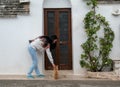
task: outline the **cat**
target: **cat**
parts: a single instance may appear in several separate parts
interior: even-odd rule
[[[53,73],[53,75],[54,79],[58,79],[58,66],[57,64],[54,68]]]

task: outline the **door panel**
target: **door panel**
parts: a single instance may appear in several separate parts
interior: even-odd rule
[[[57,48],[54,50],[52,52],[53,57],[55,61],[55,65],[56,63],[59,67],[59,69],[64,70],[68,70],[72,69],[72,50],[71,35],[71,9],[44,9],[44,21],[45,35],[51,36],[51,35],[55,34],[57,35],[59,39],[58,38]],[[52,67],[47,57],[45,57],[45,69],[52,69]]]
[[[69,19],[69,15],[68,11],[60,11],[59,14],[59,37],[60,43],[59,41],[60,45],[59,47],[60,53],[60,60],[59,61],[60,65],[60,69],[65,69],[70,67],[66,67],[69,65],[69,32],[70,34],[68,27],[69,29],[69,21],[68,23]]]
[[[48,33],[47,31],[48,35],[52,35],[55,34],[55,12],[54,11],[50,11],[49,13],[48,11],[47,19],[48,19],[47,23],[48,21],[47,25],[47,29]]]
[[[45,35],[51,36],[51,35],[55,34],[56,30],[55,31],[56,27],[55,29],[56,25],[55,20],[55,11],[54,10],[46,11],[45,9],[44,13],[45,12],[44,16],[45,14],[44,19],[44,25],[45,31]],[[45,55],[45,69],[52,69],[51,63],[50,63],[46,54]],[[56,65],[56,58],[55,60],[56,54],[56,48],[55,50],[51,50],[53,51],[51,52],[54,60]]]

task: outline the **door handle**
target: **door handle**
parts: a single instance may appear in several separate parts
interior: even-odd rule
[[[60,44],[63,44],[63,41],[60,41]]]
[[[68,44],[67,43],[67,41],[60,41],[60,45]]]
[[[64,41],[60,41],[60,44],[64,43],[62,42]]]

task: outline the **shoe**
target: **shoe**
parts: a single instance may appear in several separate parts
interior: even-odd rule
[[[32,79],[34,78],[32,75],[28,75],[27,78]]]
[[[36,76],[39,77],[41,78],[46,76],[42,74]]]

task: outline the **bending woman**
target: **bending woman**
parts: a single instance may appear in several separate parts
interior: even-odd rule
[[[32,59],[32,64],[30,68],[28,74],[27,72],[27,77],[30,78],[34,78],[32,75],[33,70],[35,70],[37,77],[44,77],[44,76],[42,73],[41,75],[38,67],[38,62],[37,51],[44,52],[42,51],[46,51],[48,57],[53,67],[55,67],[54,61],[50,50],[53,49],[55,49],[57,41],[57,36],[55,35],[50,36],[52,37],[44,36],[40,36],[36,38],[33,40],[29,40],[30,44],[29,43],[28,49]]]

